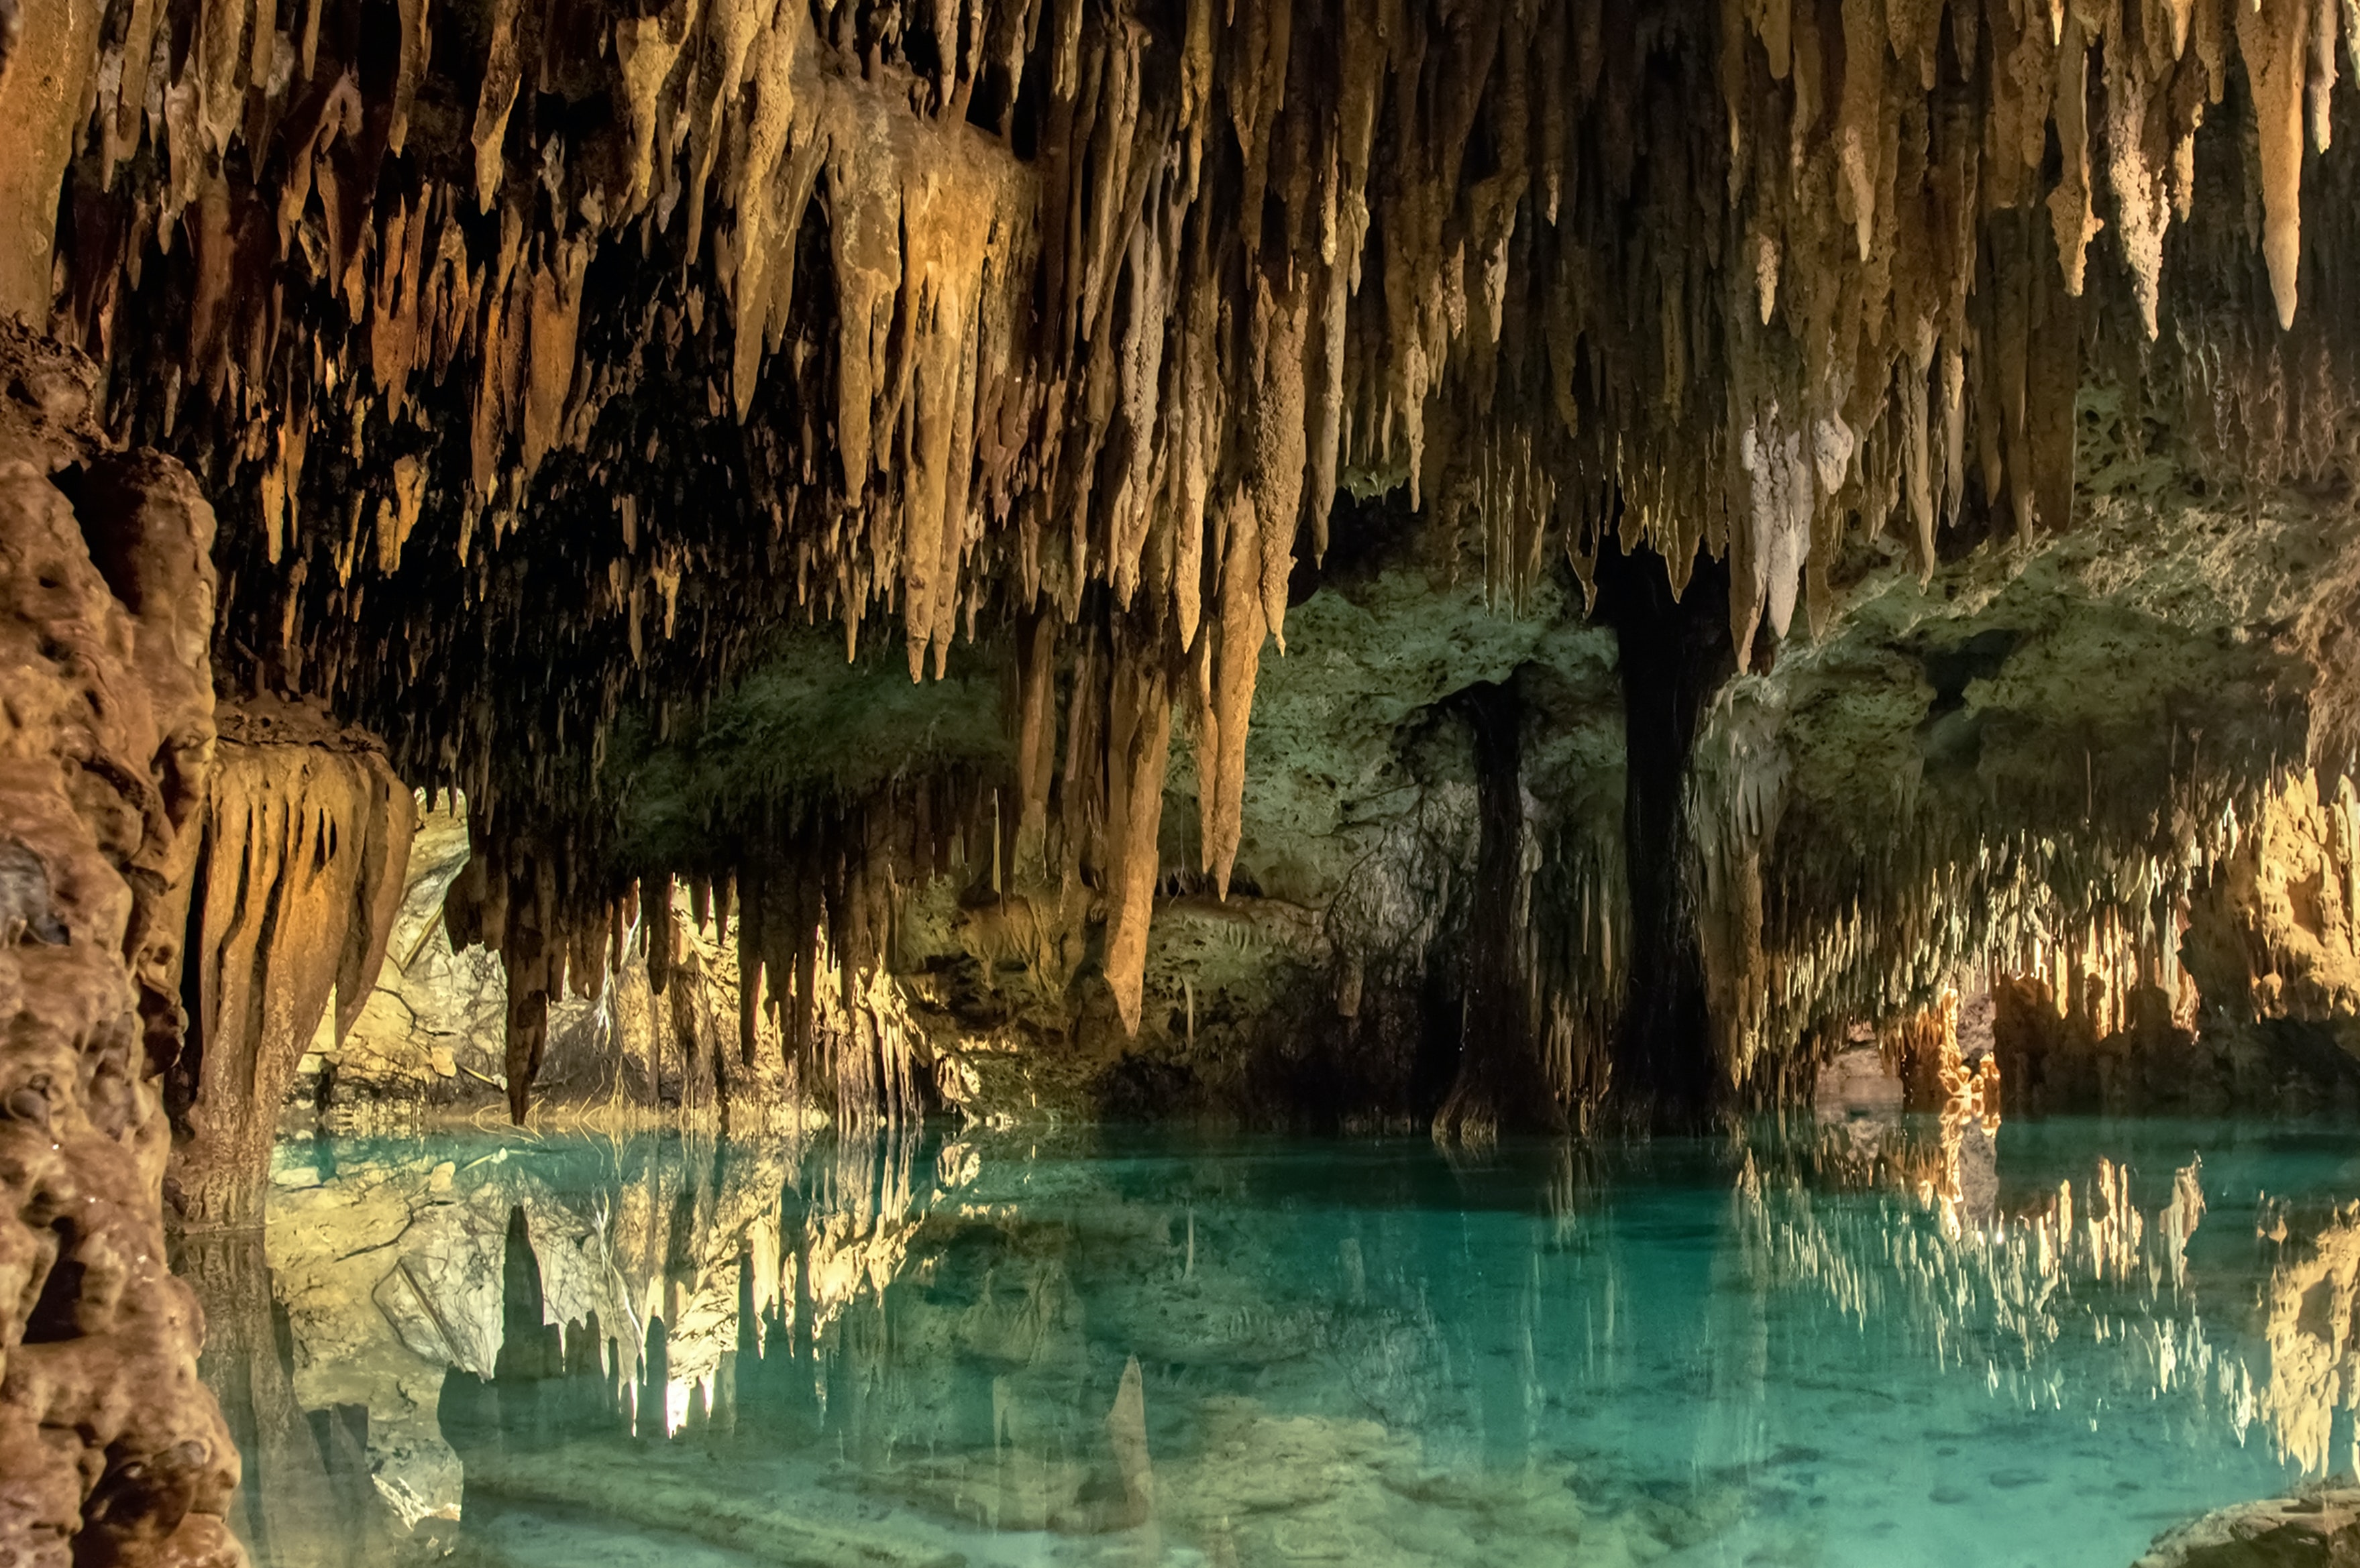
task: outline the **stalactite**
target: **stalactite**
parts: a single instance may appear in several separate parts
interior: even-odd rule
[[[1108,888],[1113,908],[1107,923],[1105,971],[1125,1030],[1135,1034],[1140,1024],[1149,920],[1162,864],[1159,839],[1164,789],[1169,750],[1172,700],[1167,672],[1156,663],[1117,657],[1107,732]]]
[[[2333,9],[2313,0],[2267,0],[2236,9],[2236,42],[2245,66],[2256,116],[2264,221],[2262,245],[2281,328],[2291,327],[2297,308],[2300,248],[2300,181],[2308,55],[2311,44],[2311,12],[2315,5],[2322,18],[2333,18]]]
[[[2081,1019],[2098,1040],[2135,1026],[2137,996],[2158,996],[2172,1009],[2192,1008],[2199,975],[2206,996],[2233,1010],[2265,992],[2308,1017],[2333,1009],[2331,997],[2360,981],[2348,931],[2348,783],[2322,784],[2308,769],[2179,767],[2169,778],[2068,799],[2012,800],[1986,814],[1941,810],[1924,800],[1870,832],[1857,821],[1840,835],[1801,800],[1774,738],[1723,721],[1717,746],[1698,771],[1688,809],[1699,833],[1699,924],[1721,944],[1714,1046],[1728,1081],[1740,1085],[1788,1060],[1815,1029],[1852,1021],[1889,1022],[1935,1005],[1945,991],[1981,992],[1997,980],[2037,988],[2057,1010]],[[2298,918],[2289,887],[2309,876],[2322,890]]]
[[[268,1152],[295,1067],[333,998],[332,1026],[339,1039],[352,1025],[374,985],[402,894],[416,818],[411,792],[393,776],[375,738],[341,729],[321,713],[269,702],[223,711],[220,750],[205,818],[205,898],[191,920],[201,1009],[191,1027],[195,1071],[175,1081],[168,1102],[181,1130],[169,1187],[183,1225],[192,1229],[250,1223],[265,1185]]]

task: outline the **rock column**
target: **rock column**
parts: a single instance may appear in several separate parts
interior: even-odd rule
[[[152,453],[108,454],[89,422],[89,365],[0,321],[0,1563],[61,1568],[72,1563],[239,1564],[245,1558],[222,1519],[240,1463],[214,1401],[196,1376],[202,1315],[167,1262],[159,1192],[172,1138],[158,1084],[177,1050],[180,922],[215,736],[208,649],[213,606],[213,514],[184,469]]]
[[[359,1014],[375,985],[403,897],[417,815],[412,795],[393,773],[377,740],[307,707],[262,700],[224,711],[220,756],[205,818],[202,893],[190,925],[195,946],[197,1018],[172,1083],[171,1106],[182,1134],[166,1189],[183,1226],[192,1230],[257,1224],[271,1141],[298,1065],[333,1000],[339,1037]]]

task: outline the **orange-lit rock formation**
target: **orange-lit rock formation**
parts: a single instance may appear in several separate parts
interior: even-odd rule
[[[192,1294],[168,1269],[159,1192],[173,1138],[158,1083],[178,1052],[178,950],[215,742],[209,661],[214,517],[185,469],[151,452],[110,453],[88,419],[91,365],[0,323],[0,882],[7,906],[0,931],[0,1557],[50,1568],[78,1562],[227,1565],[244,1561],[221,1518],[240,1470],[236,1449],[195,1368],[202,1320]]]
[[[288,703],[258,702],[222,711],[221,739],[204,823],[203,897],[190,923],[199,1010],[167,1099],[182,1131],[166,1190],[181,1225],[190,1228],[259,1224],[258,1203],[279,1111],[300,1059],[332,1000],[337,1034],[351,1027],[374,988],[403,892],[416,817],[411,793],[394,777],[375,740]]]

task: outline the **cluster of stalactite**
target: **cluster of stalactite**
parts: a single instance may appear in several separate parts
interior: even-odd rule
[[[229,645],[258,678],[306,690],[385,730],[415,780],[454,785],[527,839],[485,845],[487,866],[540,866],[527,901],[613,902],[623,885],[603,863],[568,866],[524,824],[572,813],[597,832],[597,765],[618,713],[695,702],[782,615],[897,621],[916,673],[985,615],[1054,645],[1076,631],[1106,651],[1100,757],[1110,978],[1134,1019],[1168,710],[1185,695],[1206,757],[1205,861],[1218,878],[1234,850],[1250,700],[1265,640],[1282,648],[1295,557],[1322,552],[1337,488],[1405,485],[1472,541],[1496,600],[1520,603],[1555,541],[1587,575],[1608,530],[1655,548],[1681,583],[1700,549],[1729,560],[1736,648],[1833,610],[1830,567],[1851,530],[1897,528],[1929,570],[1941,527],[1984,507],[2026,531],[2070,520],[2076,391],[2089,373],[2148,387],[2256,474],[2346,453],[2341,273],[2356,201],[2302,201],[2305,181],[2351,187],[2332,159],[2339,61],[2360,39],[2340,0],[1902,0],[1511,3],[1454,9],[1422,0],[1195,0],[1160,11],[1009,0],[961,9],[705,0],[639,5],[116,0],[41,21],[88,45],[66,101],[89,106],[62,175],[53,319],[105,362],[116,428],[186,452],[231,505]],[[547,930],[518,994],[521,1035],[558,960]]]
[[[1995,975],[2039,982],[2060,1011],[2084,1018],[2099,1039],[2131,1026],[2136,994],[2152,988],[2178,1008],[2195,980],[2183,966],[2192,913],[2209,901],[2235,903],[2240,915],[2252,915],[2253,838],[2289,786],[2282,768],[2251,778],[2201,773],[2171,781],[2169,800],[2151,811],[2042,825],[1999,825],[1927,810],[1847,842],[1811,820],[1780,822],[1774,836],[1736,851],[1708,842],[1699,876],[1708,972],[1716,982],[1715,1047],[1730,1084],[1775,1073],[1798,1043],[1851,1021],[1894,1020],[1938,1005],[1946,990],[1982,991]],[[2267,975],[2268,963],[2240,953],[2233,964],[2238,987]],[[2241,875],[2245,898],[2223,895]]]
[[[787,1094],[831,1095],[839,1126],[901,1121],[925,1109],[930,1091],[904,1011],[880,990],[891,962],[901,895],[938,875],[998,888],[1016,839],[1016,822],[990,779],[966,769],[897,779],[849,799],[830,794],[708,803],[709,815],[694,826],[711,847],[683,857],[684,910],[670,868],[623,880],[598,844],[486,823],[486,808],[469,802],[475,853],[447,895],[443,913],[453,947],[480,942],[499,953],[509,980],[506,1079],[513,1116],[523,1118],[546,1044],[551,1003],[572,992],[595,999],[643,942],[650,990],[660,997],[676,993],[685,920],[700,931],[734,939],[738,956],[735,1047],[742,1077],[788,1084]],[[730,1075],[716,1062],[716,1089],[726,1094]]]
[[[1108,608],[1073,626],[1048,614],[1032,616],[1017,638],[1013,779],[973,768],[947,768],[848,796],[827,790],[711,800],[695,831],[706,849],[667,849],[725,928],[737,912],[743,1061],[752,1065],[758,1012],[770,1010],[803,1084],[833,1083],[853,1119],[892,1115],[910,1100],[906,1062],[892,1052],[836,1061],[836,1037],[814,1027],[826,960],[846,1007],[890,957],[900,896],[931,877],[948,875],[1006,898],[1087,884],[1098,889],[1105,972],[1126,1028],[1138,1027],[1151,906],[1165,868],[1159,840],[1177,687],[1162,658],[1138,657],[1131,639],[1163,635],[1154,625]],[[545,1036],[548,1003],[570,988],[595,997],[641,908],[650,909],[655,951],[663,951],[669,905],[645,903],[645,885],[621,881],[607,846],[554,825],[520,831],[491,820],[494,806],[470,804],[476,855],[453,887],[448,914],[454,946],[479,940],[501,952],[510,977],[509,1086],[514,1112],[521,1116]],[[1235,753],[1221,740],[1221,696],[1207,675],[1186,708],[1199,756],[1229,783],[1205,794],[1206,868],[1225,893],[1241,825],[1243,691],[1237,698]]]
[[[377,980],[404,890],[417,816],[412,792],[394,776],[376,738],[293,704],[260,700],[220,711],[221,737],[203,824],[204,849],[190,920],[183,988],[197,1006],[165,1090],[177,1137],[168,1191],[183,1230],[257,1223],[270,1147],[297,1064],[330,1007],[339,1037],[357,1018]]]
[[[901,886],[967,866],[962,833],[979,825],[972,820],[937,833],[935,811],[963,803],[956,788],[932,780],[824,819],[807,811],[798,831],[779,833],[769,854],[715,882],[700,877],[687,880],[687,909],[681,910],[669,875],[641,885],[651,988],[660,996],[677,989],[674,963],[683,912],[699,931],[729,930],[734,901],[738,963],[736,1039],[740,1069],[766,1067],[757,1057],[774,1034],[781,1069],[801,1092],[831,1094],[835,1126],[850,1129],[902,1123],[923,1113],[930,1102],[919,1042],[886,967]]]
[[[2272,1424],[2282,1453],[2318,1409],[2315,1385],[2305,1410],[2291,1399],[2281,1408],[2266,1394],[2245,1342],[2207,1335],[2208,1291],[2227,1283],[2192,1265],[2189,1246],[2205,1224],[2201,1161],[2173,1171],[2166,1197],[2160,1171],[2149,1176],[2101,1156],[2085,1174],[2046,1188],[2018,1181],[2004,1191],[1990,1141],[1928,1147],[1924,1129],[1888,1123],[1870,1164],[1848,1134],[1830,1129],[1816,1148],[1750,1149],[1736,1203],[1745,1282],[1754,1288],[1814,1291],[1844,1317],[1925,1345],[1958,1376],[2069,1408],[2075,1398],[2108,1409],[2133,1392],[2170,1408],[2191,1427],[2226,1427],[2242,1442],[2257,1421]],[[2107,1322],[2112,1302],[2139,1296],[2158,1303],[2157,1321],[2092,1333],[2088,1321]],[[2058,1345],[2088,1334],[2119,1360],[2043,1367]],[[1827,1176],[1885,1192],[1882,1201],[1830,1202],[1818,1185]],[[1911,1210],[1928,1213],[1934,1225],[1896,1225]],[[1962,1341],[1991,1347],[1981,1357],[1957,1350]],[[2339,1273],[2323,1268],[2302,1283]]]

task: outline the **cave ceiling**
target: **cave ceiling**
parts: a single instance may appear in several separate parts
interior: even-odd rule
[[[773,976],[801,967],[816,921],[848,962],[877,953],[897,890],[952,858],[1098,887],[1115,1007],[1137,1027],[1149,911],[1172,860],[1216,897],[1233,880],[1333,897],[1340,873],[1289,855],[1337,800],[1382,800],[1393,758],[1346,755],[1338,713],[1395,733],[1454,687],[1518,677],[1541,713],[1535,777],[1587,823],[1620,811],[1610,634],[1580,616],[1616,591],[1601,557],[1646,553],[1677,595],[1706,578],[1738,680],[1717,701],[1692,791],[1731,793],[1709,856],[1809,837],[1754,900],[1796,950],[1845,951],[1826,913],[1948,799],[1961,845],[1994,822],[2047,842],[2109,805],[2152,836],[2197,730],[2234,775],[2300,759],[2344,653],[2333,591],[2346,538],[2359,213],[2349,158],[2360,12],[2342,0],[1503,0],[832,2],[828,0],[33,0],[0,77],[0,106],[46,130],[0,184],[23,245],[0,260],[0,299],[92,355],[109,430],[187,460],[223,517],[218,667],[227,686],[306,695],[384,735],[407,781],[465,792],[478,851],[453,896],[453,932],[500,945],[520,994],[558,996],[599,969],[645,874],[730,877]],[[1321,586],[1382,526],[1391,555]],[[1766,772],[1796,783],[1770,815],[1748,807]],[[1365,689],[1316,673],[1347,642]]]

